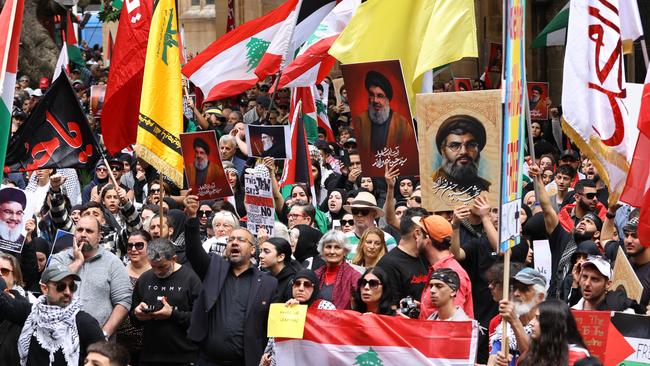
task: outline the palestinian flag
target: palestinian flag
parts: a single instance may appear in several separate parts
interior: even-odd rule
[[[281,25],[279,30],[276,34],[256,68],[255,73],[261,80],[270,75],[275,74],[290,62],[298,49],[313,33],[317,28],[320,23],[334,7],[336,3],[334,0],[301,0],[298,5]]]
[[[316,86],[312,87],[312,92],[314,96],[317,114],[317,120],[318,128],[321,128],[325,130],[326,137],[326,141],[331,142],[336,142],[336,139],[329,121],[329,117],[327,113],[327,108],[329,89],[329,84],[324,81],[319,84],[323,87],[323,91],[322,98],[318,98],[318,90]]]
[[[275,355],[278,365],[292,366],[317,364],[325,359],[329,365],[379,365],[383,366],[396,365],[418,365],[422,366],[443,365],[474,365],[478,336],[478,326],[476,321],[459,322],[406,320],[396,317],[337,310],[308,310],[303,339],[276,338]]]
[[[0,14],[0,92],[2,99],[0,106],[0,164],[4,165],[11,124],[18,59],[20,36],[22,23],[24,4],[24,0],[7,0],[4,5]]]
[[[311,87],[302,87],[293,89],[291,95],[291,100],[290,111],[298,110],[298,106],[301,102],[301,117],[304,123],[304,126],[308,142],[313,143],[318,139],[318,133],[317,110],[314,96],[317,92],[315,86]]]
[[[287,18],[299,3],[299,0],[288,0],[286,3],[263,16],[248,22],[225,34],[210,45],[190,61],[183,67],[182,72],[194,85],[199,87],[205,96],[205,101],[212,101],[236,95],[245,91],[256,84],[259,79],[254,72],[267,49]]]
[[[329,13],[317,27],[314,32],[301,47],[295,59],[285,67],[281,76],[278,87],[280,88],[289,87],[297,87],[313,85],[322,81],[330,72],[336,61],[334,57],[328,54],[328,50],[346,26],[356,11],[362,0],[343,0]]]
[[[74,26],[72,22],[71,11],[68,11],[67,15],[66,36],[67,53],[69,61],[80,67],[85,67],[86,64],[81,53],[81,51],[77,45],[77,41],[75,33]]]
[[[532,41],[532,48],[540,48],[550,46],[565,46],[569,17],[570,0],[547,25],[537,37]]]
[[[304,183],[313,189],[314,183],[314,179],[311,173],[310,153],[308,147],[304,116],[302,113],[302,104],[299,100],[297,104],[294,108],[290,122],[291,126],[291,146],[294,153],[290,159],[285,160],[284,168],[280,182],[281,187],[291,184],[300,183]]]

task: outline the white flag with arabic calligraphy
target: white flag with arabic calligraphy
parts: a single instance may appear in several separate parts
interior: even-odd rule
[[[574,141],[581,151],[591,159],[610,192],[610,204],[616,202],[625,184],[627,173],[638,135],[635,115],[638,115],[642,88],[626,83],[622,46],[624,40],[634,40],[643,35],[638,9],[635,1],[619,0],[572,0],[571,5],[564,66],[562,105],[564,110],[562,125],[564,131]]]

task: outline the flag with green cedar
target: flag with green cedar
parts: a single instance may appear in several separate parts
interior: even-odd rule
[[[568,2],[532,42],[532,48],[540,48],[550,46],[561,46],[565,45],[569,16],[569,8],[570,2]]]
[[[81,51],[77,45],[77,41],[74,29],[74,26],[71,20],[71,13],[72,12],[68,11],[67,18],[66,39],[67,51],[69,62],[77,66],[81,67],[85,67],[85,62],[81,53]]]

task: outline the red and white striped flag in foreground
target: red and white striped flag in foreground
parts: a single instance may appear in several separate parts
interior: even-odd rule
[[[478,333],[478,328],[475,321],[459,322],[431,321],[422,321],[370,314],[364,315],[351,311],[308,310],[303,339],[292,339],[276,338],[276,353],[277,364],[285,366],[320,365],[416,365],[420,366],[435,365],[474,365],[475,357]]]

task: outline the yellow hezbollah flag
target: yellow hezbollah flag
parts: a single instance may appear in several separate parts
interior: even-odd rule
[[[179,136],[183,131],[182,96],[182,84],[177,22],[175,0],[159,0],[153,15],[147,49],[141,98],[139,120],[135,150],[138,155],[175,183],[179,187],[183,187],[183,161]]]
[[[458,60],[464,57],[478,57],[476,25],[473,0],[383,0],[379,1],[368,1],[361,4],[350,22],[328,52],[344,64],[395,59],[400,59],[410,100],[414,101],[415,94],[420,92],[422,76],[425,72]]]

